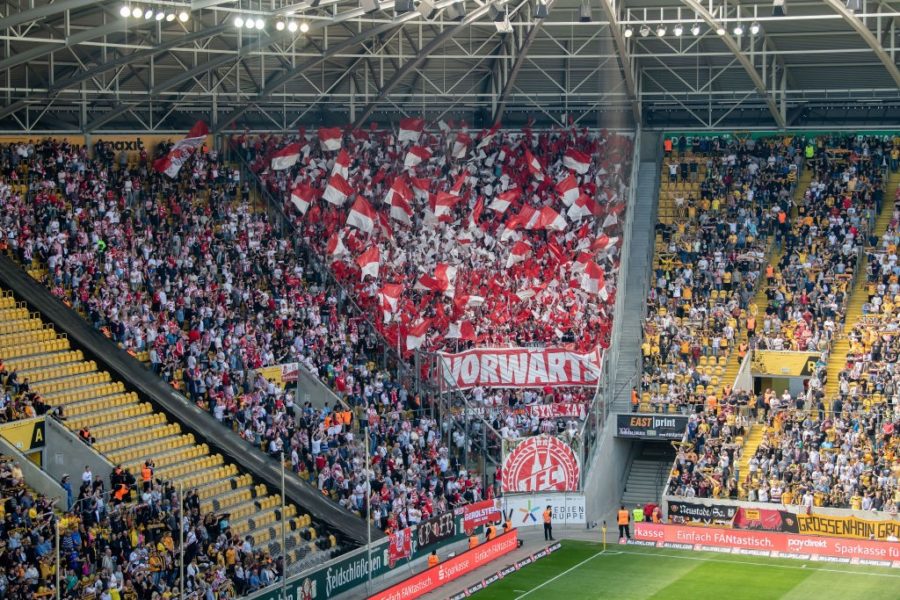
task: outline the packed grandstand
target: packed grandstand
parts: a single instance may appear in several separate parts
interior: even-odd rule
[[[188,156],[174,154],[171,142],[136,155],[115,151],[100,138],[91,148],[52,138],[3,144],[0,190],[0,241],[6,254],[74,312],[220,424],[222,436],[231,436],[279,461],[354,518],[390,535],[505,492],[502,463],[519,442],[543,433],[579,451],[597,387],[577,385],[492,386],[481,381],[447,395],[446,357],[477,348],[554,348],[600,357],[610,346],[634,147],[632,135],[604,130],[426,129],[420,119],[406,119],[398,130],[322,130],[288,136],[235,134],[218,146],[201,136]],[[671,497],[777,503],[784,506],[850,508],[896,516],[899,498],[897,334],[898,139],[879,136],[801,136],[667,138],[661,154],[658,220],[653,232],[654,255],[640,341],[642,372],[630,399],[634,413],[686,415],[688,424],[663,491]],[[169,597],[180,587],[199,598],[242,597],[346,551],[339,532],[292,503],[282,510],[276,493],[148,402],[5,292],[0,347],[4,423],[44,416],[56,420],[114,465],[112,472],[72,474],[60,482],[68,496],[54,499],[29,489],[16,458],[5,458],[0,469],[4,506],[0,592],[11,598],[53,596],[58,572],[63,597]],[[734,385],[754,351],[805,351],[817,357],[802,390],[753,389]],[[267,368],[296,363],[331,392],[322,403],[299,397],[298,388],[264,376]],[[62,562],[51,556],[58,526]],[[277,525],[291,523],[283,548]]]

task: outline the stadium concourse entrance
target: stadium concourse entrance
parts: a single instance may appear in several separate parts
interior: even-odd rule
[[[681,441],[689,419],[686,415],[633,413],[622,413],[617,415],[617,423],[616,438],[631,440],[626,479],[620,502],[630,509],[638,505],[643,506],[649,503],[659,504],[675,457],[675,448],[673,444]]]

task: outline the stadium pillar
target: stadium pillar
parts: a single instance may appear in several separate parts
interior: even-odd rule
[[[61,580],[61,573],[60,575],[61,567],[60,546],[59,523],[59,517],[57,515],[55,521],[55,551],[56,571],[55,575],[56,599],[61,600],[61,590],[60,586]]]
[[[183,481],[179,481],[179,522],[179,599],[184,600],[184,515]]]
[[[285,479],[285,465],[284,467],[285,456],[283,450],[280,454],[281,472],[281,540],[282,562],[282,570],[281,593],[282,600],[288,600],[286,587],[287,573],[286,529],[286,516]]]

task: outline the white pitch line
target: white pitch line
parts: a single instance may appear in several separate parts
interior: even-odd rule
[[[535,587],[516,598],[516,600],[520,600],[530,594],[560,578],[572,571],[579,568],[590,561],[606,552],[605,550],[601,550],[592,556],[573,566],[561,573]]]
[[[798,570],[805,570],[806,566],[783,565],[741,560],[729,560],[691,556],[684,556],[672,554],[644,552],[640,552],[620,551],[619,554],[625,554],[637,556],[653,556],[705,562],[713,562],[759,566],[770,568],[778,568]],[[816,571],[836,573],[848,575],[869,576],[892,578],[896,578],[900,579],[900,574],[854,571],[829,568],[812,568]],[[809,563],[814,565],[823,564],[827,564],[810,560]],[[788,560],[797,560],[795,559],[785,559]]]

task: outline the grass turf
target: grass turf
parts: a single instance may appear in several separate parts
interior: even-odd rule
[[[565,541],[559,551],[506,577],[473,596],[474,600],[539,600],[544,599],[585,600],[613,599],[622,600],[776,600],[900,600],[900,571],[894,569],[730,555],[609,544],[606,552],[602,552],[602,545],[597,543]]]

